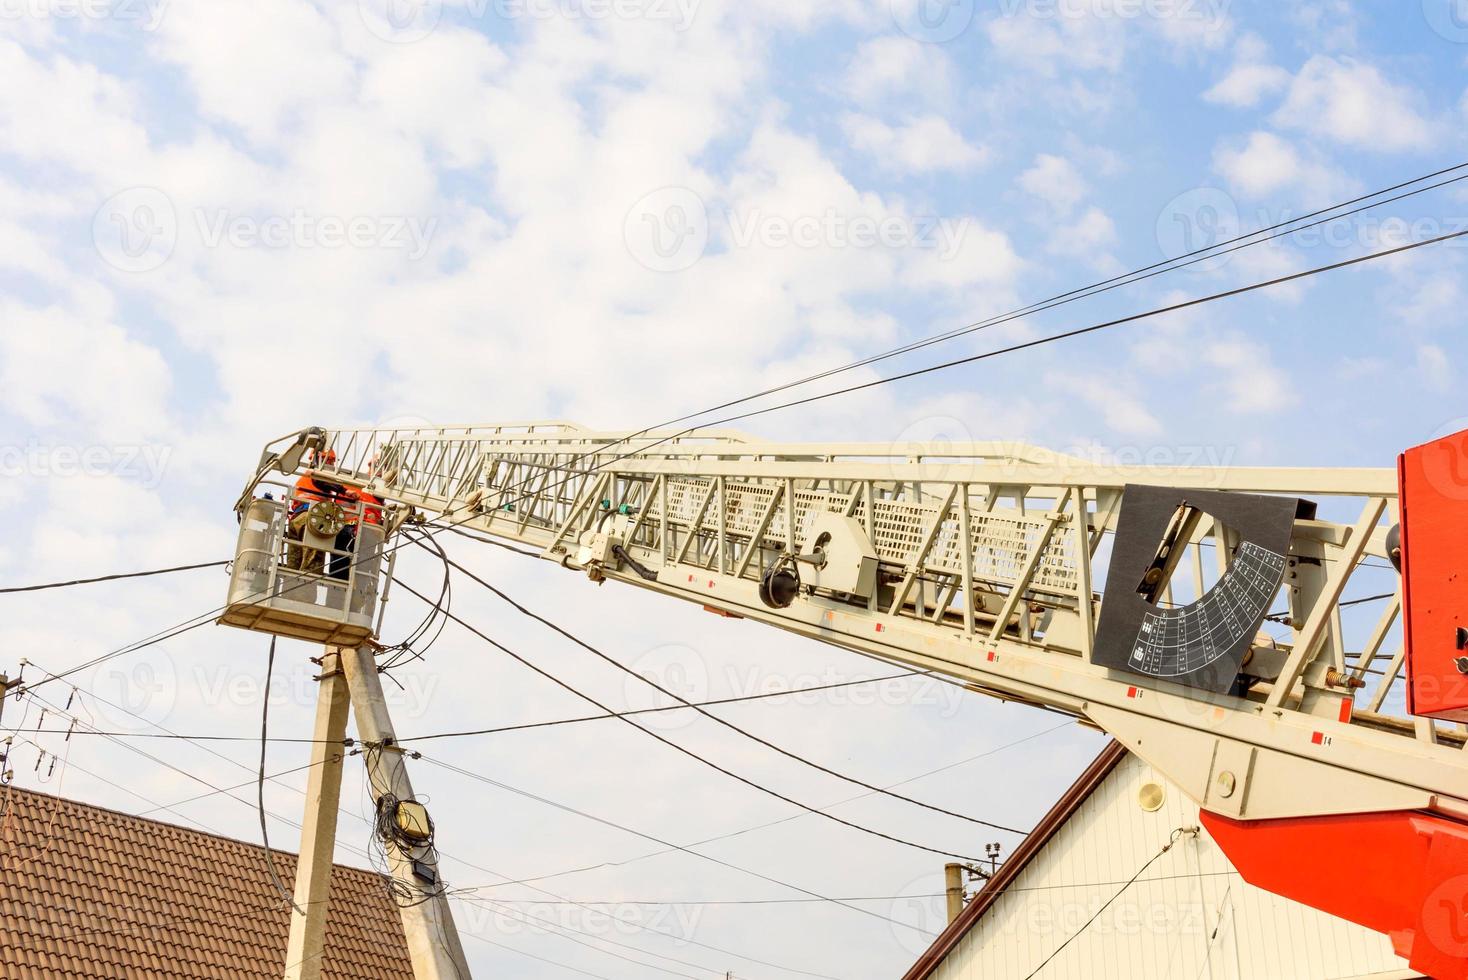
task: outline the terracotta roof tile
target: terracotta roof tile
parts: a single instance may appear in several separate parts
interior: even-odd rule
[[[0,821],[0,980],[144,977],[172,980],[278,978],[283,970],[290,914],[275,890],[259,846],[13,787],[0,791],[0,808],[9,805]],[[412,973],[398,912],[375,873],[334,865],[322,974],[332,980],[411,980]],[[288,885],[294,878],[296,855],[275,851],[277,868]]]

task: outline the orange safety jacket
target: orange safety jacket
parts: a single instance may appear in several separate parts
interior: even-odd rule
[[[357,519],[359,496],[356,491],[342,485],[323,480],[319,482],[309,472],[298,479],[290,506],[290,512],[293,516],[303,511],[316,501],[331,500],[341,504],[346,514],[346,522],[348,526],[355,524]],[[373,522],[369,516],[369,523],[380,523],[380,511],[377,520]]]
[[[348,492],[357,500],[363,504],[363,519],[365,523],[379,527],[382,527],[382,499],[363,490],[349,488]]]

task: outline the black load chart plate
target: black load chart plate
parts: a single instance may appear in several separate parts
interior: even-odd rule
[[[1218,692],[1228,691],[1283,581],[1291,532],[1296,515],[1308,512],[1311,506],[1297,499],[1250,494],[1130,485],[1125,488],[1097,631],[1094,661],[1105,666]],[[1192,507],[1228,527],[1239,542],[1226,573],[1197,602],[1169,608],[1151,602],[1138,587],[1158,559],[1159,547],[1181,513]]]

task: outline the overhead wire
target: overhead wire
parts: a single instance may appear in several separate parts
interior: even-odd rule
[[[670,849],[685,853],[703,860],[801,893],[818,900],[836,905],[864,915],[930,935],[927,930],[818,893],[803,887],[732,863],[597,815],[516,787],[422,753],[422,760],[438,767],[496,788],[653,842]]]
[[[448,556],[439,545],[439,555],[445,563],[499,598],[521,614],[532,619],[592,654],[611,666],[727,729],[779,754],[837,779],[927,810],[989,828],[1024,836],[1029,832],[958,812],[884,789],[861,779],[847,775],[792,751],[729,721],[696,704],[671,689],[636,671],[575,635],[565,628],[528,608],[499,588]]]
[[[828,813],[737,773],[650,729],[625,716],[619,715],[621,721],[680,753],[755,790],[854,830],[894,843],[946,857],[951,857],[966,861],[978,861],[975,857],[907,840]],[[448,612],[448,616],[455,622],[496,649],[565,690],[590,703],[605,712],[613,712],[607,705],[505,646],[454,613]],[[400,579],[402,587],[425,602],[432,601]]]
[[[1031,980],[1076,939],[1080,936],[1151,866],[1165,854],[1170,851],[1183,836],[1188,835],[1196,837],[1198,833],[1197,828],[1177,828],[1172,833],[1168,842],[1141,866],[1135,874],[1129,879],[1105,902],[1073,933],[1069,936],[1036,967],[1023,980]]]
[[[269,704],[270,700],[269,691],[276,651],[276,637],[271,635],[269,645],[265,681],[262,689],[261,704],[260,757],[257,784],[258,815],[262,841],[262,850],[272,882],[283,899],[297,914],[304,915],[305,911],[296,902],[292,893],[287,890],[275,866],[274,855],[269,844],[264,793],[266,771]]]
[[[1067,722],[1000,745],[979,754],[929,770],[893,783],[889,788],[917,781],[999,753],[1070,726]],[[533,883],[610,867],[621,867],[640,861],[673,853],[673,848],[650,852],[620,861],[583,866],[566,870],[477,887],[482,888],[496,888],[514,885],[529,885]],[[809,815],[803,812],[691,842],[685,846],[695,847],[731,839],[801,819]],[[828,804],[823,810],[868,798],[872,793],[862,793]]]
[[[655,432],[663,426],[672,425],[761,398],[1007,322],[1073,302],[1250,247],[1439,188],[1468,178],[1468,173],[1336,215],[1307,221],[1468,167],[1467,161],[1293,218],[1086,286],[1074,289],[1003,314],[973,323],[830,369],[638,430],[567,460],[567,466]],[[678,431],[632,453],[624,454],[590,469],[588,476],[605,466],[706,427],[722,425],[783,407],[746,413]],[[527,480],[501,493],[508,493],[531,482]],[[1278,231],[1256,241],[1245,240]],[[525,499],[523,495],[511,503],[516,504]]]
[[[185,565],[142,571],[106,575],[97,577],[25,586],[0,588],[0,595],[32,592],[161,575],[185,571],[219,567],[230,564],[232,559],[211,562]]]
[[[690,937],[671,934],[651,925],[634,923],[630,926],[638,931],[677,941],[681,944],[697,946],[725,956],[732,956],[759,965],[821,980],[838,980],[825,974],[815,973],[757,957]],[[195,747],[223,761],[252,773],[252,779],[235,787],[217,787],[205,796],[223,795],[254,808],[253,804],[235,796],[229,791],[254,784],[253,768],[203,744]],[[170,735],[175,734],[157,722],[146,718],[126,707],[111,701],[90,691],[88,696],[103,704],[136,718],[152,727]],[[508,880],[508,876],[456,855],[440,851],[439,856],[473,870]],[[371,862],[373,856],[369,851],[351,844],[343,843],[344,848]],[[345,807],[339,806],[337,811],[370,826],[372,821]],[[533,884],[525,884],[527,888],[552,898],[561,899],[565,897]],[[272,812],[270,816],[298,829],[300,825],[296,822]],[[289,783],[279,782],[282,787],[304,796],[306,792]],[[143,799],[148,799],[128,789],[109,782],[110,785]],[[176,816],[190,823],[197,823],[176,810],[170,809]],[[156,764],[169,765],[143,752],[143,757]],[[43,665],[33,664],[36,668],[49,677],[53,675]],[[190,778],[207,786],[213,785],[198,777],[185,773]],[[27,713],[31,702],[27,699],[26,706]],[[42,701],[38,696],[34,700]]]

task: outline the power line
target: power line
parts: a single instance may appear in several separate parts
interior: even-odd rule
[[[978,858],[921,844],[873,829],[820,810],[739,774],[641,725],[623,715],[618,715],[620,720],[676,751],[747,786],[808,812],[819,814],[829,820],[852,829],[895,843],[943,856],[976,863]],[[446,616],[493,647],[560,687],[604,711],[614,713],[611,708],[493,639],[452,612],[445,611]],[[431,600],[400,579],[399,584],[411,594],[430,604]]]
[[[27,586],[0,588],[0,594],[24,593],[106,582],[154,576],[179,572],[224,566],[230,564],[232,559],[171,567],[137,572],[121,573],[97,577]]]
[[[701,980],[695,976],[645,962],[592,945],[588,942],[565,933],[575,932],[595,940],[656,957],[674,963],[711,973],[721,978],[726,975],[726,971],[643,950],[599,936],[594,936],[584,930],[545,921],[513,909],[504,908],[497,902],[454,894],[450,898],[493,911],[538,929],[548,935],[581,945],[601,954],[611,956],[646,969],[650,969],[691,980]]]
[[[1153,864],[1172,848],[1182,836],[1190,834],[1196,836],[1198,832],[1196,828],[1179,828],[1174,830],[1169,840],[1159,851],[1146,861],[1130,879],[1104,903],[1097,910],[1077,931],[1073,933],[1063,942],[1032,971],[1023,980],[1031,980],[1074,940],[1086,931],[1105,911],[1118,898]]]
[[[735,957],[748,962],[795,974],[812,977],[818,980],[838,980],[824,974],[814,973],[756,957],[689,937],[674,935],[650,925],[630,924],[639,931],[674,940],[681,944],[694,945],[722,955]],[[196,744],[197,748],[251,774],[250,780],[237,786],[217,788],[199,798],[223,794],[234,800],[249,805],[246,801],[234,796],[230,791],[255,784],[254,772],[251,766],[234,759],[203,744]],[[87,695],[99,702],[138,719],[169,735],[175,734],[157,722],[150,720],[127,708],[89,691]],[[440,858],[450,860],[476,871],[510,881],[509,877],[497,871],[444,851],[439,850]],[[370,827],[373,822],[359,814],[339,805],[338,812]],[[526,883],[525,886],[535,892],[557,899],[565,898],[538,885]],[[363,849],[343,842],[343,847],[370,862],[371,856]],[[281,786],[305,797],[305,791],[288,783],[278,782]],[[298,829],[300,825],[290,819],[271,813],[270,815]],[[169,808],[170,812],[191,823],[196,823],[174,809]],[[130,790],[109,782],[113,786],[140,798],[147,799]],[[37,663],[35,666],[50,678],[56,676]],[[144,757],[156,763],[167,765],[154,757],[143,753]],[[186,773],[190,778],[209,786],[213,784]],[[34,700],[47,703],[37,696]],[[779,884],[775,879],[764,879]],[[488,941],[469,933],[475,938]],[[271,780],[279,782],[272,775]],[[132,751],[131,746],[123,746]]]
[[[543,487],[540,492],[547,493],[565,485],[578,476],[589,477],[607,467],[707,427],[716,427],[775,412],[940,371],[1085,335],[1099,331],[1314,276],[1465,236],[1468,230],[1462,230],[1274,278],[1130,315],[905,372],[725,417],[701,426],[674,431],[636,449],[597,463],[584,473],[570,473],[559,481]],[[503,498],[531,481],[527,480],[499,491],[500,506],[511,507],[529,498],[523,494],[506,503]],[[547,465],[546,471],[559,470],[606,450],[605,446],[572,458],[563,465]],[[630,436],[620,437],[607,445],[615,445],[651,431],[642,430]]]
[[[898,374],[718,420],[714,425],[720,425],[879,386],[922,376],[939,371],[1057,342],[1142,320],[1314,276],[1467,236],[1466,229],[1282,276],[1160,307],[1147,311],[1019,343],[995,350],[952,360]]]
[[[503,726],[492,728],[443,732],[412,736],[397,736],[395,740],[399,743],[478,736],[536,729],[612,719],[627,716],[689,710],[690,705],[677,704]],[[930,677],[932,672],[924,670],[911,670],[878,677],[861,679],[696,702],[692,705],[716,706],[774,699],[831,690],[881,683],[918,676]],[[258,743],[258,737],[246,735],[186,734],[91,730],[46,729],[31,729],[38,734],[101,736],[163,740],[235,742]],[[268,742],[284,744],[332,744],[350,748],[355,746],[372,744],[349,737],[339,740],[323,740],[294,737],[270,736]]]
[[[286,903],[300,915],[306,915],[305,911],[295,901],[293,894],[286,889],[275,866],[274,855],[269,844],[265,804],[264,800],[268,736],[269,683],[272,675],[276,649],[276,637],[270,636],[265,682],[262,688],[261,704],[260,758],[257,782],[257,798],[262,847],[272,882]]]
[[[831,369],[667,421],[621,437],[593,451],[574,456],[565,465],[570,466],[581,460],[653,432],[660,427],[679,423],[903,354],[1111,290],[1275,239],[1457,182],[1468,176],[1462,175],[1336,215],[1273,234],[1253,242],[1237,243],[1336,211],[1468,167],[1465,162],[1272,225],[1083,287],[1077,288],[997,316],[976,322]],[[641,449],[643,451],[697,430],[701,426],[682,430]],[[714,426],[763,413],[752,412],[708,424]],[[592,472],[636,453],[628,453],[593,468]],[[504,491],[508,493],[527,485],[527,480]]]
[[[653,842],[670,849],[685,853],[711,863],[796,891],[823,902],[834,904],[861,914],[930,935],[926,930],[845,902],[822,895],[800,886],[749,869],[635,829],[616,822],[512,786],[486,776],[422,754],[423,761],[463,776],[583,818]]]
[[[628,667],[609,655],[582,640],[559,625],[527,608],[498,588],[447,556],[440,547],[439,553],[445,563],[466,576],[507,603],[518,612],[538,622],[596,656],[628,676],[638,679],[652,688],[724,727],[781,755],[835,778],[925,809],[982,826],[1023,836],[1028,832],[953,811],[884,789],[862,780],[844,774],[789,750],[718,716],[666,687]]]
[[[917,781],[994,755],[1070,726],[1067,723],[1027,735],[970,757],[926,771],[891,784],[889,788]],[[496,888],[522,884],[534,887],[531,883],[611,867],[620,867],[673,852],[672,848],[651,852],[617,862],[608,862],[479,887],[484,888]],[[691,842],[686,846],[695,847],[731,839],[801,819],[809,815],[803,812]],[[869,792],[838,800],[821,809],[828,809],[865,799],[875,794]]]

